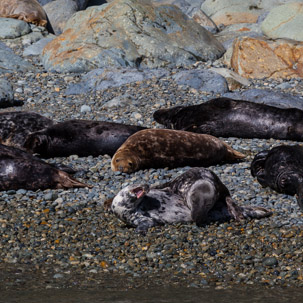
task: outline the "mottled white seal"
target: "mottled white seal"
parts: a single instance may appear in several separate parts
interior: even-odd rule
[[[260,207],[238,206],[232,199],[228,190],[214,172],[204,168],[193,168],[171,181],[161,186],[151,188],[146,184],[138,184],[130,185],[122,189],[115,197],[112,202],[111,209],[120,219],[129,225],[135,227],[137,232],[145,233],[151,227],[158,225],[175,223],[176,222],[194,222],[199,226],[215,221],[219,221],[233,219],[239,220],[249,218],[261,218],[271,215],[271,211]]]

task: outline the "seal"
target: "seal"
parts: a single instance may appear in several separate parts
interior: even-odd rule
[[[271,138],[287,140],[303,141],[303,111],[294,108],[288,109],[283,109],[271,106],[245,101],[226,98],[217,98],[198,105],[173,107],[169,109],[162,109],[155,111],[153,116],[156,121],[168,128],[184,130],[199,133],[209,134],[219,137],[259,138],[267,139]]]
[[[34,112],[30,112],[16,111],[14,112],[4,112],[0,113],[0,143],[5,145],[12,146],[22,149],[24,148],[24,144],[28,135],[33,132],[43,129],[46,127],[53,125],[54,121]]]
[[[150,168],[161,168],[166,167],[173,168],[183,166],[202,166],[206,167],[220,163],[233,162],[238,161],[246,156],[241,153],[232,149],[229,145],[215,137],[209,135],[199,134],[183,131],[163,129],[148,129],[140,131],[129,137],[121,147],[117,151],[114,155],[111,162],[111,167],[113,171],[121,171],[126,173],[130,173],[141,169]]]
[[[71,155],[86,156],[90,155],[95,156],[107,154],[112,156],[117,150],[126,140],[131,135],[146,128],[140,126],[120,124],[118,123],[101,121],[81,120],[69,120],[49,126],[45,129],[33,133],[28,136],[25,142],[24,146],[28,152],[36,153],[45,158],[54,157],[63,157]]]
[[[303,147],[296,145],[292,146],[280,145],[269,150],[265,150],[258,153],[254,158],[251,164],[251,172],[252,176],[257,178],[258,182],[264,187],[269,187],[278,192],[290,195],[297,195],[297,201],[301,210],[303,210]]]
[[[25,21],[26,22],[32,23],[38,26],[42,26],[46,28],[50,33],[54,34],[53,29],[44,10],[37,0],[1,0],[0,11],[0,17],[9,18],[13,18]]]
[[[146,184],[138,184],[130,185],[122,189],[114,198],[111,205],[111,210],[123,221],[129,225],[135,227],[137,232],[144,233],[150,228],[154,226],[179,222],[195,222],[199,227],[215,221],[224,221],[232,219],[239,220],[250,218],[261,218],[269,216],[273,213],[265,208],[246,206],[238,206],[232,199],[228,189],[221,181],[215,173],[208,169],[195,167],[189,170],[173,180],[161,186],[151,188]]]
[[[19,189],[34,190],[52,188],[56,189],[78,187],[91,187],[73,178],[67,173],[39,159],[34,156],[16,148],[0,144],[0,190],[15,190]]]

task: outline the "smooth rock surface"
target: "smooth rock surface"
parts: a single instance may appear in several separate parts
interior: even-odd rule
[[[13,106],[14,104],[14,97],[13,88],[10,82],[7,80],[3,78],[0,78],[0,108],[4,108],[6,107]]]
[[[246,78],[292,78],[303,77],[303,43],[295,42],[291,40],[285,40],[281,39],[273,41],[273,40],[262,38],[241,37],[236,39],[233,46],[233,53],[231,59],[231,66],[237,73]]]
[[[212,34],[182,13],[176,6],[152,6],[149,1],[144,0],[140,1],[132,0],[116,0],[108,4],[92,7],[75,14],[66,25],[64,32],[45,47],[42,56],[43,64],[48,71],[69,72],[79,72],[88,71],[96,68],[112,66],[121,67],[137,67],[148,68],[181,66],[193,64],[197,61],[217,60],[225,51],[221,44],[214,38]]]
[[[96,91],[105,89],[109,87],[118,87],[128,83],[136,82],[140,82],[147,79],[154,78],[161,78],[167,75],[168,71],[161,69],[148,69],[141,71],[134,69],[96,69],[86,74],[83,78],[81,82],[69,86],[66,91],[66,94],[70,95],[73,94],[80,94],[85,93],[89,91]]]
[[[245,0],[247,1],[239,0],[207,0],[202,4],[201,8],[217,25],[222,24],[226,25],[240,23],[253,23],[257,22],[259,16],[268,10],[274,7],[282,4],[286,2],[292,2],[287,0]]]
[[[228,91],[228,85],[224,77],[212,71],[196,69],[197,70],[189,70],[181,71],[175,74],[172,78],[180,85],[186,85],[201,91],[216,93],[223,93]]]
[[[295,96],[285,93],[273,91],[269,89],[249,89],[244,91],[236,92],[230,92],[223,94],[223,96],[237,100],[244,100],[252,102],[264,104],[281,108],[297,108],[303,111],[303,97]]]
[[[54,30],[55,34],[58,35],[62,33],[67,21],[79,10],[76,2],[72,0],[57,0],[50,2],[43,7],[46,12]]]
[[[24,21],[10,18],[0,18],[0,38],[3,39],[11,39],[19,37],[27,34],[32,31],[31,30],[30,26],[25,22]]]
[[[300,2],[289,3],[273,8],[262,23],[261,27],[264,34],[269,37],[274,39],[281,38],[293,39],[299,41],[303,41],[303,30],[302,32],[303,24],[303,5],[302,1]]]

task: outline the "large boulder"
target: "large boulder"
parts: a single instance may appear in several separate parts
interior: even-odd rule
[[[274,39],[279,38],[284,38],[293,39],[299,41],[303,41],[303,30],[302,32],[303,24],[303,2],[298,3],[288,3],[272,9],[263,22],[261,26],[263,33],[267,36]]]
[[[283,4],[287,2],[292,2],[288,0],[230,0],[207,0],[202,4],[201,8],[217,25],[222,24],[227,25],[239,23],[253,23],[257,22],[259,16],[265,12],[276,6]]]
[[[24,21],[10,18],[0,18],[0,38],[3,39],[11,39],[19,37],[27,34],[32,31],[31,30],[30,26],[25,22]]]
[[[225,48],[216,40],[213,35],[181,12],[176,6],[164,5],[152,5],[146,0],[114,0],[112,3],[91,7],[74,15],[67,23],[64,32],[45,47],[41,58],[46,70],[62,72],[81,72],[110,66],[121,67],[138,67],[145,68],[172,67],[189,65],[199,61],[215,60],[223,55]]]
[[[56,0],[50,2],[44,6],[44,10],[45,10],[51,23],[54,30],[55,34],[61,34],[65,26],[67,21],[78,11],[78,7],[77,3],[73,0]]]
[[[297,43],[292,40],[279,39],[274,41],[266,38],[259,38],[241,37],[236,39],[233,46],[233,52],[231,60],[231,67],[239,74],[247,78],[292,78],[303,77],[303,43],[297,42]]]

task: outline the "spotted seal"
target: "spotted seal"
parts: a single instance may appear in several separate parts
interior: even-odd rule
[[[245,157],[242,153],[234,150],[224,142],[215,137],[209,135],[199,134],[184,131],[161,129],[149,129],[140,131],[129,137],[121,147],[117,151],[112,158],[111,165],[113,171],[120,171],[128,173],[147,168],[160,168],[166,167],[173,168],[183,166],[208,166],[225,162],[234,162]]]
[[[179,106],[168,109],[162,109],[155,111],[153,116],[156,121],[168,128],[184,130],[199,133],[209,134],[219,137],[259,138],[269,139],[270,138],[303,141],[303,111],[295,108],[287,109],[283,109],[263,104],[258,104],[253,102],[229,99],[230,98],[217,98],[198,105],[186,106]]]
[[[0,143],[5,145],[12,146],[23,149],[27,136],[31,133],[45,128],[46,127],[53,125],[53,121],[37,113],[33,112],[16,111],[14,112],[0,112]]]
[[[42,26],[46,28],[50,33],[54,34],[54,31],[48,19],[47,15],[42,7],[37,0],[1,0],[0,9],[0,17],[11,18],[22,20],[26,22],[32,23],[38,26]]]
[[[241,206],[237,205],[232,199],[228,189],[221,181],[215,173],[208,169],[195,167],[189,170],[173,180],[161,186],[151,188],[146,184],[139,184],[129,185],[121,190],[114,198],[111,205],[111,210],[123,221],[131,226],[136,227],[136,231],[144,233],[151,227],[164,224],[169,224],[177,222],[195,222],[198,226],[202,226],[211,222],[227,220],[231,219],[240,220],[248,218],[262,218],[271,215],[271,211],[261,207]]]
[[[116,151],[125,141],[129,136],[146,128],[138,126],[122,124],[118,123],[102,121],[80,120],[69,120],[49,126],[45,129],[33,133],[28,136],[24,145],[27,151],[32,153],[36,153],[45,158],[54,157],[63,157],[71,155],[88,156],[90,155],[95,156],[107,154],[113,156]]]
[[[284,193],[290,195],[297,195],[297,201],[301,210],[303,210],[303,147],[297,145],[293,146],[281,145],[275,147],[270,150],[265,150],[258,153],[254,158],[251,164],[251,172],[252,176],[257,178],[258,182],[264,187],[269,187],[280,193]]]
[[[15,190],[19,189],[34,190],[52,188],[60,189],[58,188],[83,187],[91,187],[73,178],[67,173],[23,151],[13,147],[0,144],[0,190]]]

